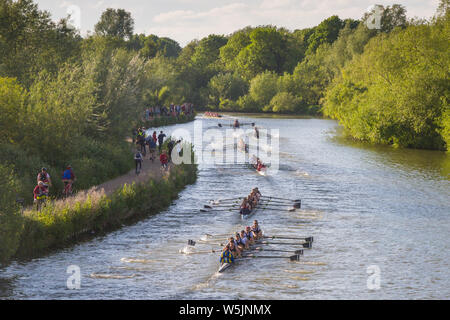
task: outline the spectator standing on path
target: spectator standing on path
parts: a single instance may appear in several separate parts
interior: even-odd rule
[[[168,167],[168,159],[167,155],[165,151],[163,151],[160,156],[160,160],[162,168],[164,168],[166,171]]]
[[[135,173],[138,174],[140,173],[142,166],[143,157],[140,151],[138,150],[136,150],[136,152],[134,156],[135,164],[136,166]],[[139,166],[139,171],[138,169]]]
[[[167,136],[162,132],[164,131],[160,131],[160,134],[158,135],[159,151],[161,153],[163,143],[164,139]]]
[[[157,133],[158,132],[154,131],[152,136],[155,143],[157,142]]]

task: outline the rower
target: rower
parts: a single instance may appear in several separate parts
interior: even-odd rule
[[[256,198],[253,194],[251,194],[246,198],[248,199],[248,203],[249,203],[252,209],[256,207],[258,203],[257,199]]]
[[[246,244],[242,239],[240,236],[239,232],[236,232],[235,235],[235,239],[237,246],[242,254],[245,248],[246,250]],[[247,247],[248,249],[248,246]]]
[[[249,243],[250,245],[248,238],[247,239],[246,234],[244,230],[241,230],[240,237],[240,238],[242,245],[243,243],[244,249],[248,249],[249,247]]]
[[[254,237],[252,231],[251,233],[251,229],[248,225],[245,229],[245,233],[244,233],[246,238],[247,238],[249,242],[249,246],[250,245],[254,243]]]
[[[240,214],[245,215],[250,214],[251,212],[251,208],[249,203],[247,199],[245,197],[240,207]]]
[[[251,230],[256,240],[262,237],[262,231],[258,224],[258,221],[256,220],[255,219],[251,228]]]
[[[255,198],[256,198],[258,202],[259,202],[261,195],[261,194],[258,189],[259,188],[255,188],[253,189],[252,190],[251,195]]]
[[[230,263],[234,263],[234,257],[230,249],[230,247],[228,244],[224,249],[222,253],[221,252],[220,260],[221,264]]]

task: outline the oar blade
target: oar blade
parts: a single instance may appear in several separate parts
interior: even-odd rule
[[[289,257],[290,259],[290,261],[300,261],[300,255],[294,255]]]
[[[204,205],[204,208],[212,209],[212,207],[208,205]]]
[[[307,242],[311,242],[312,244],[313,240],[313,237],[312,236],[310,237],[306,237],[305,240]]]
[[[308,248],[308,249],[312,248],[312,243],[311,242],[307,242],[302,244],[303,248]]]

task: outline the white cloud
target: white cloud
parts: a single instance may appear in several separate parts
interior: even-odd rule
[[[35,0],[42,9],[50,11],[54,20],[65,17],[67,6],[76,5],[81,8],[82,18],[82,33],[92,29],[97,22],[103,10],[110,7],[115,8],[122,8],[132,13],[135,23],[135,32],[151,33],[172,38],[177,41],[183,46],[195,38],[199,39],[210,34],[229,34],[248,25],[254,26],[271,24],[292,30],[315,26],[324,19],[333,15],[337,15],[342,19],[349,18],[360,19],[370,5],[374,4],[391,5],[399,2],[405,6],[407,10],[408,17],[432,17],[438,5],[439,0],[308,0],[175,0],[155,1],[133,0],[65,0],[58,1],[56,6],[54,0]]]

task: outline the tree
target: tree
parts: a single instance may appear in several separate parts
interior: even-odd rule
[[[115,9],[109,8],[103,12],[98,23],[95,26],[95,32],[100,35],[105,36],[117,37],[123,39],[131,39],[133,33],[134,25],[134,21],[131,16],[131,14],[123,9]]]
[[[20,213],[18,205],[15,201],[16,197],[16,191],[18,187],[18,182],[11,167],[4,166],[0,162],[0,174],[2,178],[0,182],[0,263],[8,261],[9,258],[14,255],[19,245],[21,232],[22,233],[24,221]]]
[[[221,99],[236,100],[241,96],[247,93],[248,87],[248,82],[243,79],[237,74],[225,73],[221,73],[211,78],[208,85],[209,92],[209,96],[212,103],[217,106],[217,105]]]
[[[0,141],[5,141],[11,143],[17,142],[20,138],[23,124],[24,117],[26,116],[26,98],[27,94],[25,90],[19,85],[15,79],[7,78],[0,78],[0,115],[1,113],[0,122]]]
[[[254,78],[250,81],[250,85],[249,94],[252,99],[259,107],[261,109],[269,104],[272,98],[277,94],[278,88],[278,76],[273,72],[269,71],[265,71]]]
[[[320,45],[327,43],[330,44],[334,42],[338,38],[339,32],[344,26],[344,23],[338,16],[334,15],[326,19],[319,24],[314,30],[313,34],[309,37],[308,42],[309,43],[308,48],[306,52],[307,55],[314,53]]]
[[[287,92],[279,92],[271,99],[270,104],[264,108],[264,111],[272,111],[278,113],[291,113],[296,111],[298,107],[299,103],[299,99],[292,94]]]
[[[67,60],[79,56],[81,38],[74,29],[69,28],[65,18],[58,23],[52,22],[48,12],[38,10],[37,5],[30,0],[22,0],[18,1],[6,0],[0,1],[0,76],[15,77],[27,88],[32,84],[34,78],[40,71],[45,70],[52,73],[56,73],[59,67]]]
[[[280,74],[284,71],[286,60],[289,54],[287,37],[284,31],[280,31],[272,26],[255,28],[250,34],[250,44],[242,50],[241,50],[236,58],[236,66],[239,71],[246,79],[250,79],[254,77],[258,74],[267,70]]]
[[[438,23],[433,25],[411,25],[403,29],[395,29],[389,34],[381,33],[376,37],[372,38],[366,46],[362,55],[356,55],[351,62],[344,68],[342,77],[336,79],[327,91],[324,107],[325,114],[339,120],[350,135],[358,139],[379,143],[391,144],[395,146],[445,150],[448,137],[448,114],[449,78],[448,73],[450,60],[448,39],[450,32],[449,23],[443,24]]]

